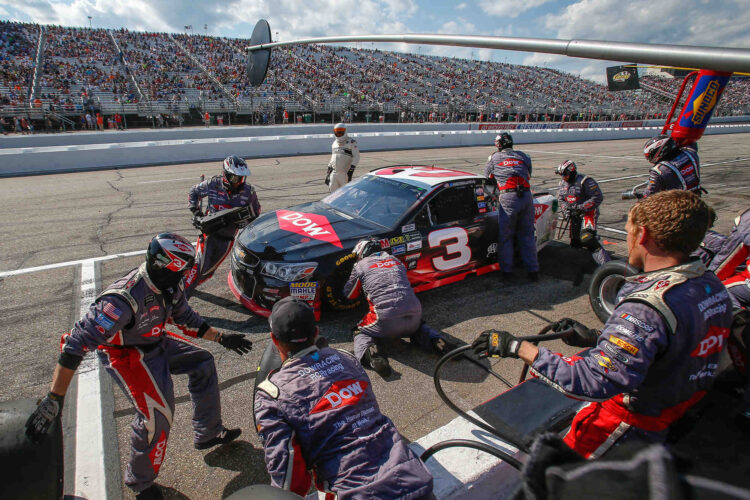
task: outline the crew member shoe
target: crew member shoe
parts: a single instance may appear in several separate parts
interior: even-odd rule
[[[138,500],[160,500],[164,498],[161,490],[159,486],[153,483],[152,485],[137,494],[135,498]]]
[[[534,271],[531,271],[527,273],[527,277],[529,281],[533,282],[537,282],[539,279],[539,277],[538,272]]]
[[[228,443],[234,440],[241,435],[241,429],[230,429],[222,428],[222,429],[217,436],[207,441],[195,443],[194,445],[196,449],[202,450],[210,448],[217,445],[224,444]]]
[[[367,349],[362,359],[363,366],[368,367],[376,371],[381,377],[386,378],[392,374],[392,370],[386,357],[379,353],[377,346],[375,344],[371,344]]]

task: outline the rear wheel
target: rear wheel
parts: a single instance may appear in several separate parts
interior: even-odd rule
[[[637,270],[631,266],[625,261],[611,261],[597,268],[593,275],[589,288],[589,298],[591,306],[598,318],[604,323],[608,320],[615,308],[617,295],[624,284],[627,277],[637,274]]]

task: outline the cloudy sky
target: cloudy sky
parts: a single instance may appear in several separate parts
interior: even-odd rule
[[[155,31],[183,32],[186,25],[192,25],[194,31],[217,35],[248,38],[258,19],[265,18],[281,40],[319,36],[354,34],[437,33],[643,42],[740,47],[750,47],[750,0],[467,0],[452,2],[435,0],[151,0],[0,0],[0,18],[70,26],[89,26],[88,15],[94,27]],[[604,67],[611,64],[551,55],[480,49],[390,44],[380,47],[385,49],[467,57],[550,66],[600,81],[604,81]]]

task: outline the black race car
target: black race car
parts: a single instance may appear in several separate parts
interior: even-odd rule
[[[263,214],[238,234],[231,255],[231,270],[227,281],[233,294],[253,313],[267,318],[275,301],[290,294],[299,297],[313,305],[318,318],[323,305],[335,310],[351,309],[359,304],[344,297],[343,288],[356,258],[351,250],[360,239],[371,237],[379,239],[381,248],[400,258],[405,264],[411,282],[417,292],[456,282],[473,273],[479,275],[500,269],[497,260],[497,197],[494,183],[476,174],[427,166],[393,166],[374,170],[339,189],[321,200]],[[541,249],[551,238],[556,220],[557,203],[553,196],[545,193],[535,195],[537,250]]]

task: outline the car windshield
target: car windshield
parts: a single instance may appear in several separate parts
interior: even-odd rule
[[[373,175],[366,175],[342,187],[321,201],[338,210],[347,214],[363,218],[389,228],[393,227],[396,223],[417,200],[426,193],[426,189],[397,181],[383,179]]]

